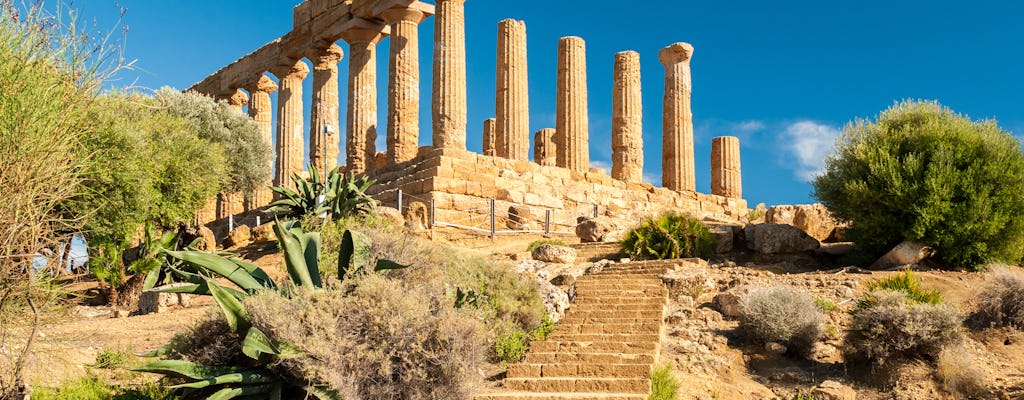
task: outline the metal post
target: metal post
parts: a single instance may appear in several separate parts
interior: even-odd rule
[[[397,207],[400,212],[402,212],[403,208],[403,192],[400,188],[398,191],[397,202]]]
[[[599,207],[596,203],[593,208],[593,217],[596,218],[599,216]]]
[[[430,229],[433,230],[435,225],[436,220],[435,206],[435,202],[433,198],[430,199],[429,221]]]
[[[228,223],[229,221],[229,232],[233,232],[234,228],[234,221],[233,214],[229,214]]]
[[[492,240],[495,236],[496,230],[495,218],[496,220],[495,211],[495,199],[491,198],[489,202],[490,202],[490,230]]]
[[[261,218],[258,214],[256,217],[256,227],[261,226]]]
[[[551,232],[551,210],[545,210],[545,234],[550,234]]]

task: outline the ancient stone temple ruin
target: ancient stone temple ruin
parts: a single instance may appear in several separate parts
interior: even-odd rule
[[[655,57],[625,50],[614,57],[613,120],[610,136],[595,139],[611,143],[613,167],[610,173],[590,167],[586,43],[579,36],[560,39],[557,54],[557,92],[556,127],[530,132],[525,22],[510,19],[498,22],[496,101],[495,117],[470,124],[483,131],[481,154],[467,150],[467,99],[464,0],[437,0],[435,5],[413,0],[307,0],[294,8],[293,30],[220,70],[188,89],[226,101],[257,121],[266,139],[277,143],[272,185],[290,185],[290,176],[311,165],[322,173],[335,167],[344,140],[344,169],[379,180],[371,193],[386,205],[402,207],[416,201],[430,205],[433,217],[443,221],[496,202],[530,209],[534,215],[559,211],[570,216],[598,212],[625,218],[638,218],[669,209],[684,210],[698,215],[732,219],[747,213],[746,202],[742,199],[739,142],[734,136],[712,139],[711,194],[696,193],[690,60],[695,49],[688,43],[672,43],[656,54],[664,68],[662,188],[642,182],[643,154],[640,57]],[[431,102],[432,146],[419,147],[420,94],[419,24],[434,23]],[[389,39],[387,99],[387,126],[377,127],[377,43]],[[266,205],[272,198],[267,190],[243,202],[238,195],[222,194],[217,207],[219,217]],[[348,108],[342,121],[339,108],[338,63],[348,57]],[[307,100],[313,105],[308,128],[303,110]],[[386,149],[376,149],[378,133],[386,135]],[[303,80],[313,79],[313,93],[303,93]],[[307,128],[309,160],[303,157]],[[348,54],[343,53],[339,40],[348,44]]]

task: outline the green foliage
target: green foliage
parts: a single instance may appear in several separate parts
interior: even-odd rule
[[[269,166],[273,157],[271,145],[262,135],[255,121],[239,112],[223,101],[217,102],[210,98],[194,92],[183,93],[169,88],[162,88],[155,93],[155,98],[161,108],[168,114],[185,120],[192,131],[205,142],[212,143],[222,148],[227,167],[226,174],[217,177],[226,191],[240,191],[250,195],[257,189],[264,186],[271,176]]]
[[[531,252],[535,250],[541,246],[547,244],[557,246],[568,246],[567,243],[559,239],[542,239],[531,242],[528,246],[527,251]]]
[[[497,359],[501,362],[505,364],[518,362],[526,353],[528,349],[529,339],[526,333],[518,329],[513,329],[498,336],[494,344],[494,349]]]
[[[741,301],[740,325],[746,334],[762,342],[777,342],[785,344],[800,354],[808,354],[816,341],[821,337],[824,318],[822,311],[809,293],[787,286],[764,288],[753,288]]]
[[[670,364],[665,364],[664,366],[654,369],[651,374],[651,393],[648,398],[650,400],[675,400],[681,384],[672,374],[672,368]]]
[[[113,384],[93,374],[89,374],[78,379],[67,382],[56,388],[42,388],[35,390],[32,394],[32,399],[49,400],[170,400],[175,398],[169,390],[155,383],[149,383],[136,387]]]
[[[541,341],[546,340],[549,335],[554,331],[555,327],[555,323],[547,314],[543,314],[541,322],[539,326],[532,332],[531,336],[532,340],[537,341]]]
[[[130,355],[127,351],[121,350],[115,350],[104,348],[97,354],[93,367],[103,369],[113,369],[122,368],[129,361]]]
[[[962,337],[962,316],[954,309],[946,305],[920,302],[911,299],[906,293],[887,290],[870,291],[871,300],[867,306],[853,310],[844,345],[845,358],[853,362],[864,361],[879,365],[901,358],[937,357],[940,351],[948,345],[956,342]]]
[[[815,298],[815,302],[821,310],[827,313],[834,311],[838,309],[838,305],[830,300],[819,298]]]
[[[1018,262],[1024,255],[1024,219],[1019,218],[1019,210],[1024,209],[1024,156],[1019,140],[992,121],[973,121],[934,102],[904,101],[882,112],[875,121],[859,120],[847,126],[832,155],[827,158],[825,173],[814,180],[815,195],[839,219],[850,222],[847,237],[856,242],[863,261],[870,262],[907,238],[935,248],[942,259],[954,266],[971,268],[988,261]]]
[[[921,279],[914,275],[912,271],[907,270],[885,278],[868,282],[866,286],[866,293],[864,297],[858,301],[858,308],[863,309],[872,306],[876,300],[874,293],[880,291],[890,291],[902,294],[910,301],[916,303],[937,305],[942,302],[943,296],[938,290],[927,289],[923,288]]]
[[[623,253],[635,259],[647,260],[652,259],[672,259],[692,257],[707,257],[713,254],[715,242],[714,236],[701,221],[689,215],[674,212],[670,212],[649,220],[645,220],[638,226],[629,231],[622,242]]]
[[[306,180],[297,175],[292,178],[296,190],[286,187],[272,187],[271,190],[278,194],[280,198],[272,203],[268,212],[275,212],[287,218],[300,219],[325,214],[333,221],[358,216],[370,215],[377,208],[377,202],[364,192],[377,182],[364,176],[357,179],[351,172],[347,176],[340,173],[338,168],[331,171],[322,180],[317,169],[310,164],[310,179]]]

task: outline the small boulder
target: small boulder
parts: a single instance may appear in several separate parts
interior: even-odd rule
[[[239,225],[226,236],[224,243],[224,247],[229,248],[242,247],[252,243],[252,236],[251,229],[246,225]]]
[[[595,218],[581,217],[577,220],[578,224],[575,229],[575,233],[582,243],[611,242],[615,242],[621,240],[622,234],[621,229],[617,223],[612,219],[608,217],[597,217]]]
[[[792,224],[819,241],[824,241],[832,237],[836,228],[836,224],[832,215],[822,204],[814,204],[795,206],[794,218]]]
[[[739,317],[741,313],[741,303],[742,299],[749,291],[749,287],[745,286],[739,286],[724,292],[721,292],[716,295],[713,300],[713,304],[718,311],[725,317],[734,318]]]
[[[857,394],[855,390],[848,386],[836,381],[826,380],[812,390],[812,397],[816,399],[831,400],[856,400]]]
[[[508,216],[506,224],[507,228],[511,230],[528,230],[533,228],[533,224],[532,222],[535,218],[531,209],[525,206],[519,205],[511,205],[508,210]]]
[[[566,264],[571,264],[575,263],[577,256],[577,251],[571,247],[554,245],[549,244],[545,244],[536,248],[532,253],[532,257],[536,260],[546,262]]]
[[[538,280],[539,291],[547,313],[553,322],[558,322],[563,318],[570,305],[569,295],[565,291],[546,281]]]
[[[390,223],[395,226],[403,226],[405,223],[405,219],[400,211],[396,208],[383,206],[379,206],[376,210],[376,213],[379,218]]]
[[[192,295],[184,293],[162,293],[157,290],[186,286],[190,283],[176,283],[147,290],[141,293],[138,305],[138,314],[143,315],[153,313],[164,313],[169,307],[177,305],[188,308],[191,304]]]
[[[745,236],[748,248],[763,254],[777,254],[798,253],[815,250],[820,247],[820,242],[795,226],[784,224],[750,224],[745,229]]]
[[[734,242],[735,232],[737,228],[736,226],[726,224],[708,223],[707,226],[711,233],[715,235],[716,241],[716,246],[715,250],[717,254],[723,254],[731,252],[734,247]]]
[[[429,212],[426,204],[417,201],[409,204],[408,208],[405,211],[405,217],[404,219],[407,227],[414,233],[422,232],[429,229]]]
[[[203,240],[197,245],[198,249],[203,251],[212,252],[216,251],[217,245],[216,236],[213,231],[209,228],[205,226],[200,226],[198,229],[197,236]]]
[[[765,213],[764,218],[764,222],[768,224],[786,224],[793,225],[796,213],[796,206],[790,205],[777,205],[769,208]]]
[[[251,232],[252,236],[252,241],[257,243],[262,242],[274,241],[276,239],[274,231],[274,222],[270,222],[253,228]]]
[[[702,295],[713,292],[716,288],[716,283],[704,268],[685,268],[680,270],[670,271],[661,276],[662,281],[668,288],[670,297],[688,296],[698,301]]]
[[[912,241],[904,241],[895,247],[872,264],[871,267],[883,269],[918,263],[934,254],[933,249],[920,243]]]
[[[781,355],[785,354],[788,350],[786,346],[780,343],[776,342],[766,342],[765,345],[765,351],[771,354]]]

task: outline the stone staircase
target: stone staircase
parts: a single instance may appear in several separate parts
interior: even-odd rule
[[[663,321],[668,293],[659,276],[679,264],[677,260],[641,262],[618,264],[595,274],[581,277],[576,281],[576,298],[565,319],[559,323],[546,341],[533,342],[528,353],[522,362],[508,366],[507,376],[500,391],[477,396],[476,400],[516,400],[569,399],[646,400],[651,390],[650,374],[659,354]]]

